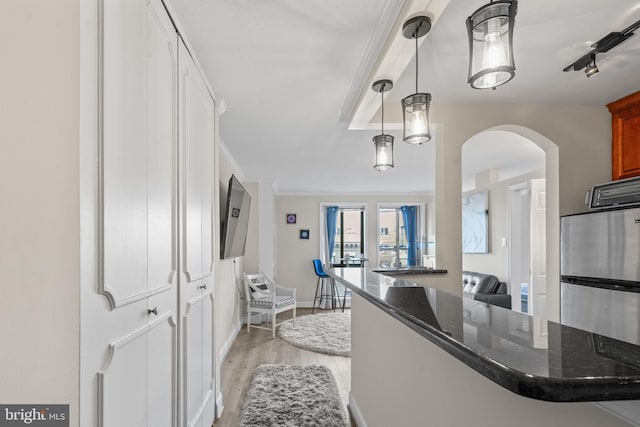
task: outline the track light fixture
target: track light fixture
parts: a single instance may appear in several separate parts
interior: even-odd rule
[[[416,86],[416,93],[410,95],[402,99],[403,119],[403,140],[408,143],[413,144],[421,144],[430,141],[431,137],[429,119],[429,110],[431,98],[431,93],[418,93],[418,39],[428,33],[431,27],[431,19],[426,16],[416,16],[406,21],[403,25],[402,31],[404,36],[409,39],[415,39]]]
[[[606,52],[617,46],[629,38],[634,35],[634,31],[640,28],[640,19],[626,28],[618,32],[612,32],[591,45],[592,50],[588,52],[568,66],[563,69],[564,72],[572,71],[578,71],[586,67],[585,72],[588,78],[599,71],[595,63],[595,58],[596,54]]]
[[[515,18],[517,11],[517,0],[497,0],[485,5],[474,12],[466,21],[469,43],[469,63],[468,84],[475,89],[493,89],[510,81],[515,75],[515,67],[513,55],[513,30]]]
[[[597,66],[595,61],[596,55],[597,54],[593,53],[590,58],[591,60],[588,65],[585,69],[585,73],[587,78],[599,72],[599,70]]]
[[[374,136],[373,138],[375,153],[375,159],[374,168],[379,171],[383,171],[394,167],[393,156],[393,143],[394,137],[391,135],[386,135],[384,132],[384,93],[392,89],[393,85],[392,80],[377,80],[372,86],[373,90],[381,94],[381,111],[382,115],[381,122],[382,125],[381,134]]]

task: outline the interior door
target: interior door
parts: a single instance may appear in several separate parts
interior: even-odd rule
[[[531,261],[530,192],[528,183],[524,183],[509,187],[507,193],[509,214],[509,270],[510,292],[512,299],[512,310],[526,313],[530,313],[529,299],[531,284]]]
[[[531,229],[531,288],[530,290],[532,309],[530,313],[537,317],[546,318],[546,298],[547,292],[546,277],[546,198],[545,179],[534,179],[530,181],[531,202],[530,207]]]
[[[180,196],[181,261],[180,274],[180,309],[182,324],[182,398],[182,420],[185,426],[211,426],[215,415],[214,373],[215,359],[213,348],[213,246],[214,239],[213,214],[213,182],[214,102],[197,68],[185,46],[180,42],[179,53],[179,118]]]
[[[94,331],[90,352],[102,365],[97,374],[97,398],[93,403],[98,424],[105,427],[129,425],[144,426],[177,426],[177,418],[177,265],[177,34],[160,0],[111,0],[102,4],[102,129],[99,184],[100,208],[99,254],[101,265],[97,297],[102,300],[103,306],[82,321]]]

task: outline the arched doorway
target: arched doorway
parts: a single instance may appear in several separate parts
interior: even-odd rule
[[[463,243],[463,269],[493,274],[503,281],[507,282],[512,296],[512,309],[529,313],[542,318],[556,317],[559,307],[559,261],[558,148],[553,142],[529,128],[512,125],[504,125],[483,130],[469,138],[462,147],[462,191],[463,197],[480,192],[486,192],[489,213],[487,234],[488,244],[486,253],[465,253]]]

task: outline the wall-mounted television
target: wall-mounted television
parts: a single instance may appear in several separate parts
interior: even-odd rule
[[[226,209],[221,226],[221,259],[227,259],[245,255],[246,241],[248,228],[251,199],[249,194],[236,177],[232,175],[229,181],[226,205]]]

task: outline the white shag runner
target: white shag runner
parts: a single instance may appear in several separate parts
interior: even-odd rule
[[[295,319],[295,324],[289,322],[279,327],[279,334],[282,339],[291,344],[304,349],[328,354],[351,357],[351,317],[350,312],[340,313],[323,313],[301,316]]]
[[[294,427],[348,427],[343,408],[341,404],[335,379],[329,369],[323,366],[303,366],[280,364],[265,364],[257,367],[252,378],[240,416],[239,421],[239,427],[262,427],[271,426]]]

